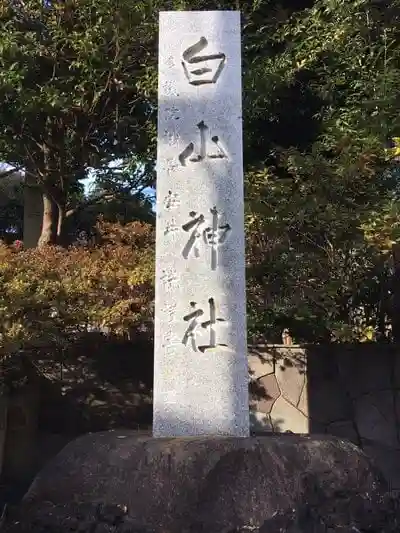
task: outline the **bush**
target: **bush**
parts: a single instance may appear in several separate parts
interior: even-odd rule
[[[118,335],[132,335],[136,331],[151,328],[154,286],[154,227],[136,222],[123,226],[100,221],[97,227],[100,238],[95,244],[71,247],[67,249],[51,246],[40,249],[25,250],[0,243],[0,362],[3,366],[16,360],[21,351],[49,348],[62,351],[66,344],[80,332],[97,329]]]

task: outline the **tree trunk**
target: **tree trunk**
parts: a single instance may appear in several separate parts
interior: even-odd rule
[[[58,215],[57,226],[57,243],[61,245],[61,247],[64,243],[65,235],[64,236],[65,224],[65,203],[63,202],[57,202]]]
[[[47,245],[56,244],[57,240],[58,222],[59,217],[58,214],[58,209],[57,205],[51,197],[47,192],[42,192],[43,208],[43,212],[42,225],[40,237],[38,243],[38,247],[42,247]]]
[[[37,182],[37,178],[28,172],[25,174],[24,195],[24,210],[23,233],[23,241],[25,249],[32,248],[36,248],[41,234],[41,228],[43,217],[43,211],[42,192]]]

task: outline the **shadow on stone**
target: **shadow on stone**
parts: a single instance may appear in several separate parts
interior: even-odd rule
[[[353,444],[336,438],[314,438],[291,435],[245,438],[222,437],[158,439],[138,437],[131,431],[110,431],[84,436],[67,445],[39,474],[25,496],[16,522],[9,524],[8,531],[21,532],[88,530],[84,524],[92,523],[91,531],[139,531],[179,533],[183,531],[217,533],[252,529],[264,532],[293,531],[317,531],[321,528],[350,527],[366,522],[379,525],[386,514],[394,517],[392,500],[385,500],[387,484],[371,460]],[[108,509],[112,518],[108,521],[99,517],[99,509]],[[385,529],[369,529],[369,531],[390,531]],[[279,529],[286,523],[288,529]]]

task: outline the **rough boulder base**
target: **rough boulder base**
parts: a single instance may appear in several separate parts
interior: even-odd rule
[[[112,431],[84,436],[67,445],[39,474],[25,496],[20,510],[22,521],[10,529],[24,532],[23,523],[30,524],[29,531],[68,531],[90,527],[92,531],[142,531],[170,533],[194,532],[221,533],[247,529],[265,531],[316,531],[320,528],[348,527],[363,520],[379,525],[389,513],[389,503],[383,503],[387,489],[386,483],[370,459],[353,444],[336,438],[314,438],[292,435],[245,438],[228,437],[155,439],[137,437],[134,431]],[[92,511],[90,520],[83,516],[87,509],[116,509],[117,520],[107,522],[98,518],[98,511]],[[68,514],[69,527],[46,525],[50,519],[57,522],[57,517]],[[375,528],[369,531],[387,531]],[[286,522],[288,529],[281,529]]]

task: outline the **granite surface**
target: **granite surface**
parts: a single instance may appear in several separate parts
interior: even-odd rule
[[[242,141],[241,64],[240,13],[235,11],[160,12],[159,48],[156,275],[154,392],[153,436],[214,435],[248,436],[249,432],[248,379],[247,365]]]
[[[134,431],[111,431],[86,435],[68,444],[39,474],[26,495],[20,510],[21,515],[27,522],[30,518],[43,523],[65,515],[65,505],[76,519],[79,511],[72,511],[73,505],[92,508],[95,517],[99,515],[97,508],[108,509],[114,522],[124,512],[131,525],[137,524],[136,531],[180,533],[191,532],[226,533],[243,529],[257,530],[269,525],[265,530],[278,532],[279,519],[275,524],[276,514],[289,518],[297,508],[306,527],[297,531],[315,531],[321,520],[329,527],[360,527],[359,520],[373,522],[389,510],[376,502],[387,492],[387,485],[371,460],[359,449],[347,441],[331,437],[306,437],[292,435],[246,438],[225,437],[209,438],[139,438]],[[320,514],[313,517],[313,510]],[[49,513],[49,505],[55,507]],[[59,533],[68,530],[60,528]]]

